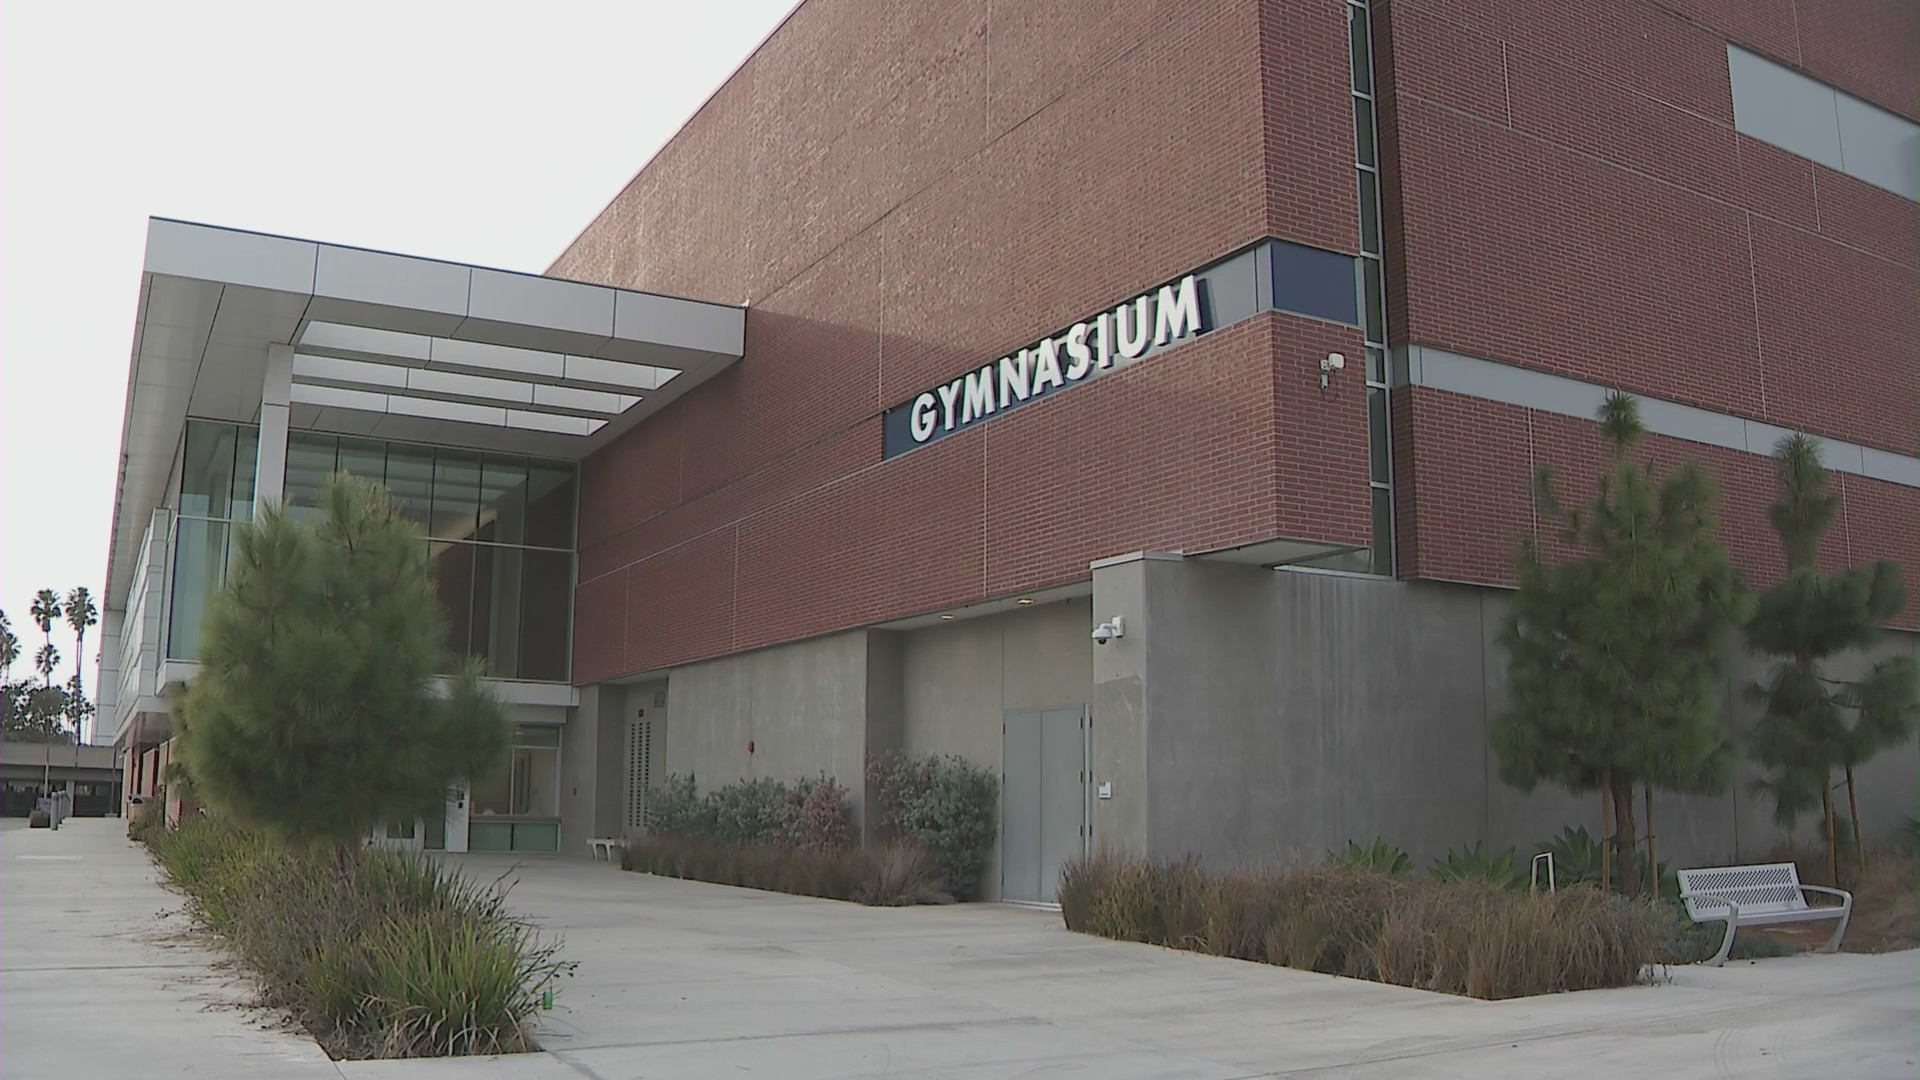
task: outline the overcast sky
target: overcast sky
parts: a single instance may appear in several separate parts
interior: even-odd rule
[[[45,0],[0,8],[0,603],[32,653],[38,638],[26,611],[38,587],[102,589],[146,218],[166,216],[525,271],[540,272],[791,9],[795,0],[462,2],[336,0],[298,5],[258,2],[74,3]],[[71,637],[64,629],[54,636],[70,674]],[[84,676],[94,682],[93,639]]]

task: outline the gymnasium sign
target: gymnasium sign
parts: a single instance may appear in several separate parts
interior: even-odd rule
[[[886,412],[883,419],[883,458],[890,458],[966,429],[1007,411],[1073,387],[1096,376],[1212,328],[1204,323],[1206,285],[1197,273],[1188,276],[1120,304],[1027,347],[925,391]]]

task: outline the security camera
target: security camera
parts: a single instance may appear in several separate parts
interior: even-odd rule
[[[1103,645],[1116,638],[1124,637],[1124,618],[1117,616],[1110,620],[1100,624],[1094,628],[1091,635],[1094,642]]]

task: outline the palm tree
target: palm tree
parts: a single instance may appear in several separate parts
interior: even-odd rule
[[[57,653],[53,650],[50,640],[51,627],[62,615],[59,597],[55,590],[43,588],[37,592],[30,608],[30,614],[43,635],[43,646],[36,658],[36,667],[42,674],[48,688],[50,685],[51,663],[43,667],[41,661],[50,655],[54,658],[52,662],[57,664]]]
[[[10,623],[4,611],[0,611],[0,683],[10,682],[10,666],[19,659],[21,654],[21,646],[18,638],[11,629]]]
[[[82,671],[84,655],[84,640],[87,628],[98,624],[98,612],[86,586],[78,586],[68,592],[65,603],[65,620],[76,636],[75,668],[70,693],[75,710],[74,716],[76,745],[80,742],[81,732],[78,728],[85,713],[85,701],[82,691]]]
[[[37,651],[35,657],[35,669],[43,676],[43,688],[52,689],[51,674],[59,662],[59,654],[56,648],[50,643],[46,643]]]

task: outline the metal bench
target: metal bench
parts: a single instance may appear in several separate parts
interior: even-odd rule
[[[1820,952],[1836,952],[1849,922],[1853,898],[1846,890],[1801,884],[1794,863],[1684,869],[1677,873],[1689,916],[1696,923],[1723,921],[1727,927],[1724,939],[1713,965],[1722,966],[1728,957],[1737,927],[1785,924],[1837,918],[1839,925]],[[1812,892],[1841,897],[1841,905],[1813,907],[1807,903],[1805,894]]]

